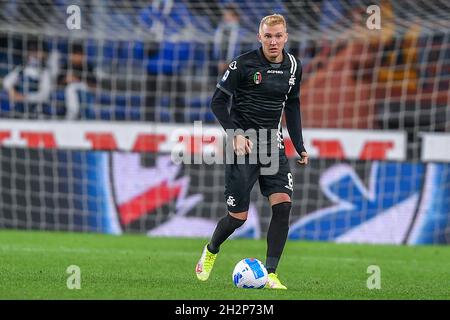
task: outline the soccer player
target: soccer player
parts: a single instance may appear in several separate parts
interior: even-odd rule
[[[267,197],[272,209],[272,216],[267,235],[266,267],[269,274],[266,287],[274,289],[287,289],[277,277],[276,270],[287,239],[293,187],[293,180],[288,161],[285,154],[281,126],[281,117],[284,109],[287,127],[295,149],[301,158],[296,162],[301,165],[308,164],[308,156],[303,144],[300,111],[299,93],[302,70],[300,62],[292,55],[283,49],[288,39],[286,22],[282,15],[275,14],[264,17],[260,23],[258,37],[261,48],[240,55],[231,63],[217,86],[212,98],[211,107],[219,122],[228,133],[233,129],[233,143],[234,157],[249,157],[254,145],[247,135],[236,133],[254,128],[258,134],[258,148],[265,142],[272,151],[275,144],[277,152],[278,168],[277,174],[263,175],[261,163],[253,164],[227,163],[225,175],[225,195],[228,211],[227,215],[219,221],[208,244],[204,248],[196,267],[196,274],[199,280],[206,281],[210,274],[221,245],[238,227],[242,226],[247,219],[251,189],[258,178],[262,194]],[[276,130],[275,141],[272,136],[266,140],[260,140],[262,129]],[[227,110],[231,100],[233,102],[229,113]]]

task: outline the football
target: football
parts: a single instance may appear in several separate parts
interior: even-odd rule
[[[250,288],[259,289],[264,288],[267,281],[268,275],[267,271],[264,265],[258,259],[254,258],[247,258],[238,262],[235,267],[232,276],[233,282],[236,287],[241,288]]]

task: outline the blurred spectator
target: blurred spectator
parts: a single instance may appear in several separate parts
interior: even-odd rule
[[[38,117],[41,112],[43,103],[48,102],[51,89],[51,71],[46,64],[46,51],[43,47],[43,43],[33,39],[28,41],[24,50],[27,54],[25,65],[17,66],[10,72],[6,75],[3,81],[3,87],[8,93],[10,103],[15,104],[15,112],[14,116],[34,118]]]
[[[97,82],[94,71],[94,66],[88,62],[85,54],[83,44],[75,43],[70,46],[67,61],[61,66],[57,81],[59,88],[64,90],[65,104],[65,117],[67,120],[71,120],[79,118],[81,108],[80,104],[84,96],[89,93],[90,89],[95,88]]]
[[[213,61],[217,61],[217,65],[213,66],[212,75],[218,76],[223,74],[234,57],[240,54],[242,51],[240,40],[243,35],[243,30],[240,24],[240,17],[236,8],[232,5],[228,5],[223,9],[222,18],[214,34],[213,53]]]

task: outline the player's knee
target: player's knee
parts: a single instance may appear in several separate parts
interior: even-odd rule
[[[238,219],[246,221],[244,220],[246,220],[248,215],[248,211],[246,210],[247,211],[238,212],[234,212],[228,211],[228,214],[233,217]]]
[[[290,202],[283,202],[272,206],[272,214],[273,212],[272,219],[273,219],[277,220],[284,224],[289,224],[289,218],[292,205],[292,203]]]
[[[237,228],[238,228],[244,224],[247,218],[247,213],[233,213],[229,212],[226,217],[227,220],[229,225],[236,229]]]
[[[274,205],[286,202],[291,202],[291,198],[289,194],[282,192],[278,192],[280,193],[274,193],[269,196],[269,201],[272,206],[274,206]]]

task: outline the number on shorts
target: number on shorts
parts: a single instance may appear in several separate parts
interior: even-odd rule
[[[288,184],[290,188],[293,188],[293,178],[291,173],[289,173],[287,174],[288,180]]]

